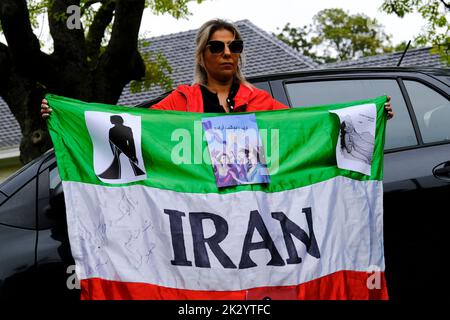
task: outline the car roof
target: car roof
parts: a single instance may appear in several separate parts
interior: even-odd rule
[[[258,76],[250,77],[246,79],[252,82],[256,82],[266,80],[274,80],[283,78],[290,78],[308,76],[321,75],[344,74],[367,73],[382,73],[386,72],[393,73],[422,73],[434,76],[450,76],[450,68],[444,69],[440,68],[406,67],[357,67],[353,68],[346,68],[318,69],[290,72],[276,73]]]
[[[436,77],[445,77],[445,79],[439,78],[440,81],[450,86],[450,68],[446,69],[438,68],[410,67],[356,67],[352,68],[336,68],[310,69],[301,71],[266,74],[247,78],[248,82],[255,83],[265,81],[269,81],[292,78],[297,78],[311,76],[338,75],[353,74],[359,74],[357,73],[366,74],[371,73],[375,74],[380,73],[421,73]],[[150,100],[146,100],[134,107],[148,107],[160,101],[172,92],[172,90],[163,94],[156,98]]]

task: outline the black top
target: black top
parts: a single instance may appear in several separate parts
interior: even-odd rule
[[[217,94],[210,91],[205,87],[207,86],[200,85],[201,90],[202,94],[204,110],[205,113],[225,113],[225,110],[222,105],[220,105],[219,99]],[[234,81],[230,89],[229,94],[227,98],[227,102],[231,113],[235,107],[234,98],[239,88],[239,82]]]

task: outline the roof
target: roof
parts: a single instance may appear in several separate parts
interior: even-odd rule
[[[309,58],[303,56],[286,44],[272,35],[259,28],[248,20],[240,20],[235,23],[242,35],[244,42],[245,66],[244,64],[243,72],[246,77],[251,77],[271,73],[277,73],[304,70],[316,68],[318,65]],[[195,40],[197,29],[193,30],[150,38],[150,45],[143,50],[145,52],[149,50],[163,53],[173,70],[171,76],[175,88],[179,84],[193,83],[194,69]],[[129,84],[124,89],[118,103],[122,105],[135,105],[141,102],[155,98],[164,93],[164,90],[156,86],[149,91],[132,94],[129,89]]]
[[[303,56],[280,40],[256,26],[247,19],[235,22],[241,33],[245,43],[245,56],[246,64],[243,69],[243,73],[248,77],[272,73],[288,72],[316,68],[317,64],[309,58]],[[194,57],[196,29],[188,31],[149,38],[150,45],[142,49],[143,52],[150,51],[163,53],[172,68],[171,78],[175,87],[180,84],[193,82]],[[21,135],[20,127],[4,101],[0,98],[0,153],[2,149],[17,148],[20,143]],[[146,100],[152,99],[162,94],[164,90],[158,87],[153,87],[148,91],[132,94],[127,84],[117,104],[124,105],[136,105]]]
[[[336,68],[359,67],[396,67],[404,51],[392,53],[365,57],[355,60],[349,60],[333,63],[323,65],[319,68]],[[431,47],[425,47],[427,48],[409,49],[406,53],[400,66],[405,67],[409,66],[420,67],[443,68],[447,67],[438,54],[430,54]]]
[[[5,149],[17,148],[19,146],[21,138],[21,132],[19,124],[13,115],[10,111],[5,101],[0,98],[0,152]]]

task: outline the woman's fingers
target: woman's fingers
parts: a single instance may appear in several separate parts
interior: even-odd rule
[[[42,118],[46,119],[47,118],[50,116],[50,113],[46,113],[42,112],[42,114],[41,112]],[[51,109],[48,110],[51,112]]]
[[[44,98],[41,102],[41,110],[40,110],[42,118],[47,119],[52,111],[52,110],[48,105],[48,101],[45,99]]]
[[[385,109],[387,113],[387,118],[388,120],[393,118],[394,114],[394,113],[391,106],[390,101],[391,101],[391,97],[389,96],[387,96],[387,101],[384,106]]]
[[[52,111],[52,109],[47,106],[48,107],[41,107],[41,113],[51,113]]]
[[[385,104],[385,109],[387,113],[387,116],[388,120],[392,118],[393,118],[394,114],[393,110],[392,112],[392,106],[391,108],[390,104]]]

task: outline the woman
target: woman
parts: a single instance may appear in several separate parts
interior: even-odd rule
[[[115,126],[109,129],[109,143],[114,157],[111,165],[102,173],[98,176],[105,179],[121,179],[121,170],[120,157],[121,153],[125,154],[129,160],[130,165],[136,177],[137,176],[145,174],[145,172],[139,168],[138,163],[132,129],[129,127],[123,125],[124,121],[122,117],[118,115],[111,115],[110,122]]]
[[[246,81],[242,73],[243,58],[242,54],[244,45],[241,35],[235,25],[223,20],[215,19],[207,22],[199,29],[196,39],[196,54],[195,77],[193,85],[181,85],[168,96],[157,104],[151,107],[155,109],[195,112],[221,112],[225,113],[236,112],[249,112],[269,110],[284,109],[288,107],[272,98],[270,94],[253,86]],[[41,105],[41,113],[43,118],[47,118],[52,112],[44,98]],[[390,97],[384,107],[388,113],[388,118],[392,118],[393,114],[389,101]]]
[[[213,167],[217,182],[217,185],[220,187],[230,186],[235,185],[238,180],[238,174],[236,166],[234,165],[229,156],[225,153],[222,153],[217,155],[215,163]]]

